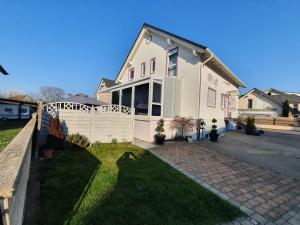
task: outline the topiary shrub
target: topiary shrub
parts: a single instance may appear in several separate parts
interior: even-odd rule
[[[64,133],[62,125],[58,116],[54,117],[56,118],[52,117],[50,118],[50,122],[48,130],[47,143],[47,148],[52,149],[56,151],[59,151],[63,149],[65,136]]]
[[[71,145],[71,147],[75,146],[79,147],[84,148],[88,147],[90,144],[90,143],[87,137],[78,133],[74,134],[68,135],[66,139],[67,143]]]
[[[247,117],[246,122],[245,129],[245,133],[249,135],[254,135],[256,133],[255,118],[253,117]]]

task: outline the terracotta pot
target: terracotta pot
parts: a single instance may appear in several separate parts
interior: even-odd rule
[[[48,160],[52,158],[53,156],[53,154],[54,150],[52,149],[44,149],[43,152],[45,161],[46,160]]]

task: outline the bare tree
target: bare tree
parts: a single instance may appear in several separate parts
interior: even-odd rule
[[[189,118],[177,116],[171,121],[170,127],[171,129],[175,129],[180,130],[181,135],[182,139],[184,137],[184,133],[187,132],[191,131],[195,125],[195,124],[190,116]]]
[[[44,102],[48,102],[47,103],[60,101],[61,99],[65,97],[65,95],[66,95],[64,90],[60,88],[56,87],[53,87],[45,86],[40,88],[40,96]]]

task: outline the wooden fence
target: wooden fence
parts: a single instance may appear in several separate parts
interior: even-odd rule
[[[281,126],[285,126],[300,127],[300,118],[296,118],[282,117],[257,117],[259,116],[255,117],[255,123],[261,125],[270,125]],[[247,117],[242,117],[243,120],[247,119],[245,118]]]
[[[34,113],[32,118],[27,124],[20,132],[9,144],[3,151],[0,155],[0,202],[2,218],[2,223],[5,225],[22,225],[24,216],[27,185],[29,176],[30,165],[31,159],[33,138],[36,125],[36,116]]]

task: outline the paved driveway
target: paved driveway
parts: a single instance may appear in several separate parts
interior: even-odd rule
[[[300,225],[300,183],[293,179],[250,164],[207,148],[197,144],[189,144],[181,142],[167,142],[162,146],[158,146],[150,151],[170,164],[177,169],[226,200],[237,206],[255,220],[251,223],[247,221],[238,224],[287,224]]]
[[[233,157],[270,170],[274,172],[277,172],[286,176],[290,176],[299,180],[300,182],[300,132],[294,132],[288,131],[282,132],[266,130],[264,135],[259,137],[246,135],[242,132],[226,132],[224,137],[217,143],[212,143],[208,140],[200,143],[200,146],[206,147],[228,155]]]

